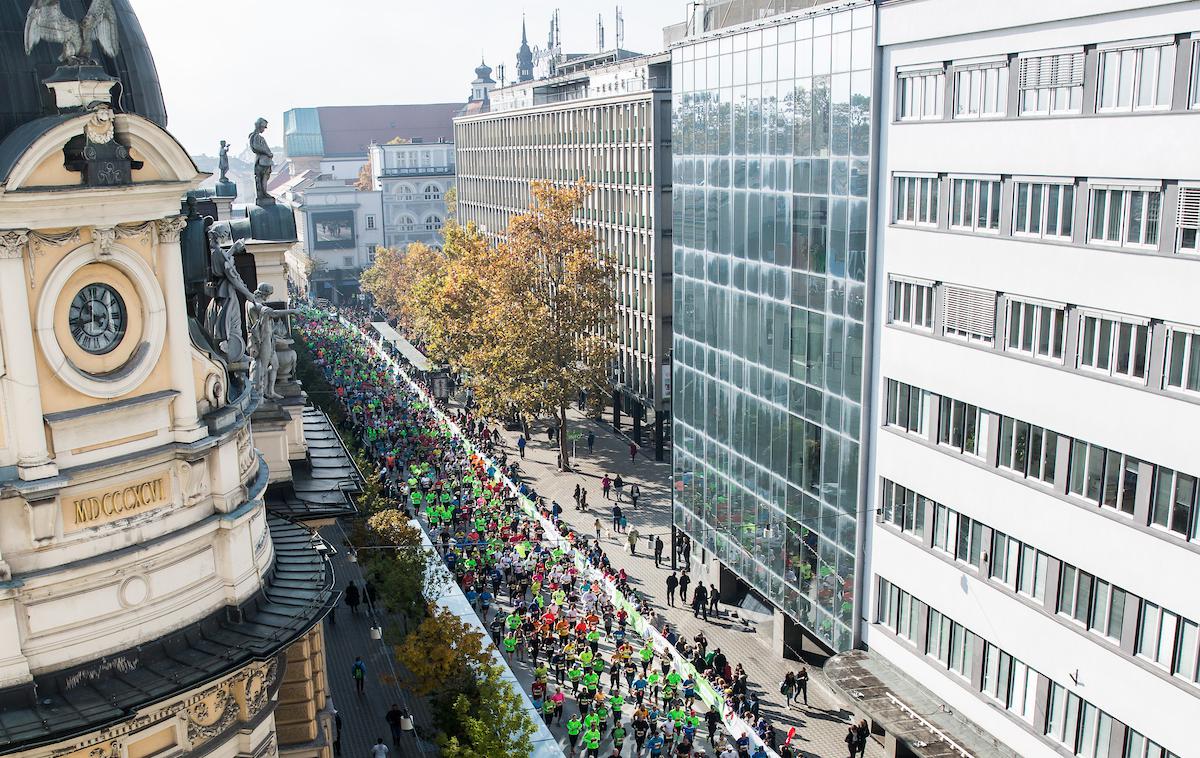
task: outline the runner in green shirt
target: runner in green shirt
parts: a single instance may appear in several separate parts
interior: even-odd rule
[[[576,745],[582,728],[582,722],[578,715],[573,715],[568,721],[566,728],[571,749],[571,755],[575,754]]]
[[[588,691],[594,696],[598,688],[599,675],[593,671],[584,676],[584,683]]]
[[[650,673],[647,681],[651,689],[653,703],[657,703],[659,698],[661,679],[661,675],[656,671]]]
[[[623,724],[618,720],[614,726],[612,731],[612,735],[614,743],[614,747],[619,754],[622,749],[626,734],[626,730]]]
[[[551,699],[547,698],[543,705],[543,714],[545,722],[548,726],[551,722],[555,712],[556,704]]]
[[[601,736],[599,731],[595,729],[590,729],[583,734],[585,748],[589,751],[591,758],[597,758],[600,747]]]
[[[515,635],[511,632],[504,637],[503,642],[504,648],[510,662],[511,663],[516,649],[517,641]]]
[[[567,675],[571,683],[573,690],[573,696],[578,697],[578,689],[580,681],[583,676],[583,670],[578,661],[575,661],[567,672]]]

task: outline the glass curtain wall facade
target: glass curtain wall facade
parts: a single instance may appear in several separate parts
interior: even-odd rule
[[[672,50],[673,100],[674,425],[674,524],[755,589],[836,651],[852,648],[860,503],[864,325],[868,255],[868,210],[874,8],[868,3],[844,10],[781,18],[684,41]]]

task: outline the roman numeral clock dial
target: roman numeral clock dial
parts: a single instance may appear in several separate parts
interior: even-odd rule
[[[118,292],[107,284],[93,283],[83,287],[72,300],[69,310],[69,326],[72,336],[79,347],[91,354],[102,355],[115,349],[125,334],[127,315],[125,303]]]

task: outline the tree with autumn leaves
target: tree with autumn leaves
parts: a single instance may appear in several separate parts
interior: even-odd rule
[[[614,349],[603,333],[612,321],[615,304],[613,270],[591,232],[575,223],[574,217],[591,190],[583,181],[566,187],[538,181],[531,185],[533,201],[527,213],[511,218],[504,243],[492,246],[478,229],[448,223],[442,251],[431,254],[411,244],[405,251],[377,258],[376,265],[363,274],[363,288],[425,342],[432,357],[463,373],[483,413],[503,417],[516,412],[524,418],[552,418],[559,431],[566,428],[567,408],[581,390],[597,392],[606,386]],[[567,436],[558,434],[561,465],[570,463]]]

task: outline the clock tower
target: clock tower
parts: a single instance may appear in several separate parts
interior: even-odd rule
[[[334,600],[332,573],[311,530],[268,511],[264,499],[271,473],[257,449],[250,421],[263,399],[243,365],[233,365],[204,324],[196,288],[186,278],[180,239],[205,234],[203,220],[180,211],[205,177],[166,128],[153,63],[127,0],[95,0],[85,6],[90,22],[71,32],[85,8],[83,1],[25,2],[25,50],[7,48],[20,31],[0,28],[0,63],[13,107],[0,115],[0,715],[0,755],[143,758],[153,755],[275,756],[279,750],[275,714],[291,648],[321,649],[320,622]],[[227,339],[246,339],[237,297],[226,301]],[[228,272],[205,269],[201,289],[218,291]]]

